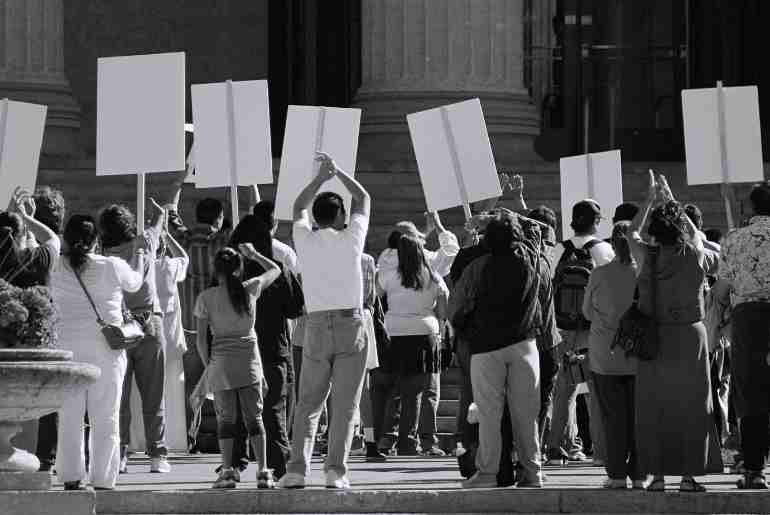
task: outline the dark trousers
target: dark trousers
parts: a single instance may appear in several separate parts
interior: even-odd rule
[[[745,416],[740,419],[741,449],[743,456],[745,468],[749,471],[756,472],[760,472],[764,470],[767,455],[770,450],[770,413]]]
[[[639,472],[637,461],[635,434],[635,407],[634,400],[635,376],[629,375],[605,375],[593,373],[593,379],[596,391],[591,393],[597,396],[600,411],[604,425],[606,438],[606,471],[610,479],[624,479],[628,477],[634,480],[644,479],[644,475]]]
[[[290,449],[287,431],[287,399],[289,390],[294,387],[289,381],[290,377],[288,368],[291,364],[287,361],[278,361],[263,364],[263,371],[268,387],[267,393],[264,398],[264,406],[262,416],[265,428],[267,457],[267,465],[274,470],[275,478],[280,478],[285,474],[286,466],[290,453]]]
[[[421,400],[421,408],[419,411],[419,419],[418,428],[420,436],[422,450],[426,451],[430,449],[438,443],[437,430],[437,424],[438,408],[440,400],[440,389],[441,373],[428,374],[428,382],[422,393]]]
[[[422,406],[423,395],[428,389],[431,383],[433,374],[427,373],[418,374],[398,375],[396,379],[401,402],[401,415],[398,432],[398,446],[399,450],[410,451],[416,451],[417,445],[417,441],[416,436],[421,415],[422,408],[430,408],[427,406]]]
[[[146,337],[139,345],[127,351],[127,367],[123,387],[120,411],[120,426],[121,454],[124,455],[130,442],[130,427],[131,417],[130,402],[132,382],[135,375],[142,403],[142,411],[147,449],[147,453],[151,458],[167,455],[165,443],[165,402],[164,398],[165,372],[165,354],[163,340],[162,317],[152,315],[145,327]]]
[[[468,408],[473,401],[470,367],[471,355],[468,343],[457,337],[456,344],[456,351],[458,363],[462,374],[462,382],[460,390],[460,394],[459,407],[456,422],[456,436],[467,450],[472,443],[478,443],[478,424],[468,424],[467,419]]]
[[[53,413],[40,418],[38,428],[38,439],[37,443],[36,454],[41,463],[41,470],[49,470],[55,462],[57,443],[57,424],[58,418],[57,413]]]
[[[390,447],[395,442],[391,441],[380,444],[385,439],[396,439],[396,429],[399,425],[400,413],[397,409],[396,402],[398,395],[396,376],[378,367],[370,372],[370,387],[372,407],[372,415],[374,427],[375,439],[382,448]]]
[[[538,426],[541,445],[545,442],[550,427],[550,423],[556,379],[559,369],[559,362],[555,359],[552,350],[539,352],[541,386],[540,384],[541,402],[541,406],[538,418]]]

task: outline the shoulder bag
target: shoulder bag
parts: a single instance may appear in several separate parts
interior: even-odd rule
[[[639,302],[636,298],[634,303],[622,317],[613,342],[610,347],[611,351],[618,347],[625,351],[627,357],[634,356],[643,361],[650,361],[657,358],[659,347],[658,325],[656,320],[657,296],[657,267],[658,249],[652,247],[648,253],[650,268],[650,274],[651,316],[644,314],[639,308]]]
[[[127,350],[136,347],[145,338],[145,334],[141,325],[132,317],[124,312],[122,325],[106,324],[102,318],[89,292],[81,278],[79,272],[73,271],[96,315],[97,321],[106,340],[110,348],[114,350]]]

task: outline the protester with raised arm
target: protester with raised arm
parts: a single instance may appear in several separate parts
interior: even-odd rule
[[[278,485],[285,488],[302,488],[310,465],[318,422],[326,398],[331,393],[331,417],[328,452],[325,464],[326,486],[330,488],[349,488],[346,463],[353,435],[355,413],[358,408],[366,369],[367,347],[363,321],[363,285],[361,261],[369,224],[370,198],[365,189],[352,177],[338,168],[330,156],[319,153],[319,173],[300,193],[294,204],[293,238],[299,261],[307,310],[306,333],[303,344],[303,360],[298,400],[294,419],[291,456],[286,473]],[[349,225],[345,224],[346,212],[342,197],[332,192],[318,193],[322,185],[336,176],[352,195]],[[310,205],[317,229],[312,228],[309,210]]]
[[[64,229],[64,253],[53,271],[51,285],[53,298],[60,312],[59,345],[61,349],[72,351],[74,360],[99,366],[101,374],[97,381],[80,394],[66,399],[59,411],[58,445],[56,471],[66,490],[84,490],[89,482],[95,489],[114,489],[121,465],[121,448],[119,416],[127,359],[125,350],[112,350],[101,331],[101,323],[121,326],[124,322],[123,305],[125,295],[137,292],[143,287],[146,270],[146,256],[144,247],[137,247],[128,260],[116,257],[105,257],[95,253],[98,240],[97,223],[91,216],[73,215]],[[88,470],[86,466],[83,419],[87,411],[89,418],[90,452]]]
[[[630,227],[628,241],[638,267],[639,309],[646,315],[654,318],[657,329],[657,348],[652,360],[639,360],[635,385],[637,458],[640,473],[653,475],[648,491],[664,491],[666,475],[682,476],[680,490],[687,492],[701,492],[706,490],[693,477],[723,470],[713,415],[713,402],[710,386],[708,353],[704,317],[704,249],[700,234],[679,203],[675,201],[664,177],[655,178],[651,171],[647,202]],[[640,231],[649,215],[649,243],[641,239]],[[654,208],[657,196],[661,204]]]
[[[239,480],[233,465],[233,442],[236,435],[236,411],[240,408],[258,466],[256,478],[258,489],[269,489],[275,486],[271,470],[267,468],[266,447],[266,434],[262,416],[263,404],[263,384],[265,380],[255,328],[257,312],[256,302],[262,293],[281,276],[281,270],[276,264],[255,250],[250,243],[239,245],[240,253],[229,247],[218,251],[214,262],[218,286],[203,291],[196,302],[197,336],[196,346],[206,369],[206,375],[209,388],[214,394],[220,448],[223,464],[213,488],[234,488]],[[244,260],[243,256],[258,263],[264,272],[244,281]],[[209,327],[214,338],[210,344],[207,335]]]
[[[770,331],[770,183],[765,182],[754,187],[749,198],[753,215],[747,226],[728,233],[723,242],[719,276],[732,287],[732,341],[731,354],[735,409],[740,421],[741,451],[744,460],[745,474],[738,483],[738,487],[744,489],[768,489],[763,470],[770,446],[768,427],[770,414],[770,344],[768,336]]]
[[[172,470],[167,460],[167,449],[165,439],[165,339],[162,322],[162,312],[157,292],[155,261],[164,225],[165,211],[151,199],[155,212],[153,221],[143,234],[137,234],[135,217],[126,206],[112,205],[103,210],[99,218],[99,226],[103,255],[117,257],[129,262],[140,248],[146,256],[142,288],[125,296],[126,307],[143,327],[146,336],[140,344],[126,352],[127,362],[120,416],[121,436],[121,472],[127,471],[127,453],[130,442],[130,423],[132,414],[130,404],[132,381],[135,376],[141,399],[146,443],[146,451],[150,459],[150,472],[166,473]]]

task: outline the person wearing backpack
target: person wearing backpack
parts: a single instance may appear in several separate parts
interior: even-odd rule
[[[602,218],[600,205],[592,200],[583,200],[573,206],[571,226],[575,235],[557,245],[554,252],[554,300],[557,326],[563,335],[561,354],[574,353],[578,355],[587,353],[590,324],[582,314],[583,297],[592,271],[597,267],[610,263],[615,257],[612,246],[596,237]],[[551,429],[546,442],[548,465],[564,464],[568,461],[588,461],[577,438],[576,405],[578,386],[570,376],[570,366],[563,366],[558,374],[554,396]],[[594,465],[603,465],[603,434],[598,406],[592,395],[589,405],[590,428],[594,445]],[[590,393],[592,388],[590,374],[586,379]],[[586,371],[590,368],[584,365]]]

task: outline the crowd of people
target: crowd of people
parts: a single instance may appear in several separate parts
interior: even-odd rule
[[[221,462],[213,488],[235,488],[251,457],[257,462],[257,488],[304,488],[313,452],[325,453],[325,483],[328,488],[349,489],[347,462],[354,438],[361,438],[366,461],[385,462],[391,454],[443,456],[436,429],[442,371],[457,365],[463,376],[455,448],[464,488],[543,487],[543,466],[589,461],[606,469],[604,488],[664,491],[666,476],[681,476],[680,491],[704,492],[696,477],[723,471],[721,448],[727,441],[739,442],[735,468],[740,489],[767,489],[763,471],[770,446],[770,255],[770,183],[755,185],[748,200],[755,216],[723,238],[717,231],[704,231],[699,208],[677,202],[664,177],[651,173],[645,205],[622,204],[616,208],[609,239],[602,240],[603,210],[593,199],[577,202],[571,213],[572,234],[557,242],[555,213],[546,206],[527,209],[521,177],[502,176],[502,187],[513,191],[511,209],[495,206],[497,198],[478,206],[460,241],[430,212],[425,233],[409,220],[397,223],[379,259],[365,253],[372,200],[366,190],[327,155],[318,153],[319,174],[300,193],[293,208],[292,248],[275,238],[277,226],[271,201],[261,201],[254,186],[250,212],[231,229],[225,227],[223,204],[212,198],[197,203],[194,225],[185,225],[178,208],[186,172],[178,175],[162,205],[150,199],[154,216],[142,234],[137,233],[135,215],[123,205],[108,205],[97,218],[77,213],[65,220],[64,198],[51,188],[17,192],[0,219],[4,269],[22,269],[8,280],[19,287],[47,286],[59,312],[58,345],[103,371],[98,381],[39,424],[38,454],[44,469],[54,468],[66,490],[111,489],[126,470],[131,437],[131,387],[138,387],[150,472],[171,473],[165,434],[172,405],[187,402],[192,449],[202,403],[213,397]],[[183,402],[167,381],[169,349],[186,349],[198,368],[192,395]],[[142,341],[123,350],[107,344],[103,326],[140,325]],[[340,180],[351,195],[349,212],[341,196],[322,189],[332,177]],[[325,449],[320,449],[319,422],[326,420]],[[435,231],[440,249],[425,249]],[[629,337],[628,327],[642,328]]]

